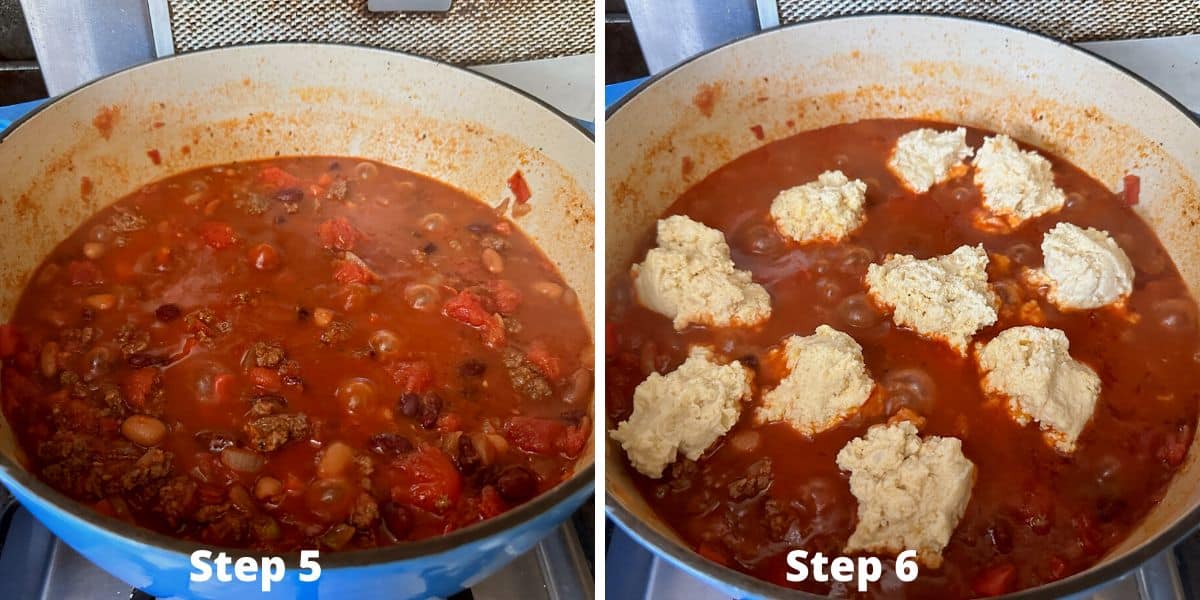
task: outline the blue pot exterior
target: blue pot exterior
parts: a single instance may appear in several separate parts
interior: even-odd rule
[[[288,568],[283,581],[272,583],[270,594],[263,594],[260,582],[218,582],[215,577],[206,582],[191,582],[188,575],[193,571],[189,555],[141,542],[97,526],[75,514],[41,498],[18,482],[9,470],[0,468],[0,480],[26,509],[67,544],[110,574],[133,586],[159,598],[197,598],[268,597],[306,599],[351,597],[404,599],[411,598],[445,597],[479,582],[534,546],[575,511],[592,492],[591,486],[584,486],[548,509],[515,526],[439,553],[400,561],[371,563],[368,550],[361,565],[329,567],[322,565],[321,577],[313,583],[299,582],[300,569]]]

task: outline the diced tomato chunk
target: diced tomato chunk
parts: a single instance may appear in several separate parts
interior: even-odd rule
[[[513,314],[520,305],[522,298],[521,292],[509,280],[489,280],[486,286],[496,308],[502,314]]]
[[[258,175],[260,182],[268,186],[278,189],[297,187],[300,183],[300,179],[278,167],[271,166],[263,169]]]
[[[462,431],[461,420],[456,413],[447,412],[439,416],[436,423],[437,431],[444,432]]]
[[[1129,206],[1137,205],[1139,201],[1140,191],[1140,179],[1137,175],[1131,174],[1126,174],[1123,180],[1124,185],[1123,196],[1125,203]]]
[[[389,370],[395,383],[403,389],[405,393],[422,393],[429,390],[432,386],[434,378],[434,374],[432,366],[429,362],[422,360],[403,361],[390,366]]]
[[[347,251],[352,250],[357,242],[361,237],[361,233],[350,224],[348,220],[343,217],[339,217],[322,222],[318,230],[318,234],[323,247]]]
[[[333,278],[340,283],[345,285],[354,284],[363,284],[373,282],[375,278],[373,273],[358,263],[348,260],[340,260],[335,263]]]
[[[511,441],[524,451],[540,454],[557,454],[559,441],[565,434],[567,427],[561,420],[545,418],[524,416],[514,416],[506,420],[503,426],[504,432]]]
[[[998,596],[1015,590],[1016,584],[1016,569],[1014,565],[1007,563],[1001,563],[988,568],[976,576],[972,584],[972,589],[981,596]]]
[[[199,234],[205,243],[212,248],[218,250],[223,249],[232,245],[236,242],[236,235],[232,227],[225,223],[214,221],[207,221],[199,224]]]
[[[514,416],[505,421],[503,429],[509,440],[524,451],[544,455],[556,455],[561,454],[572,457],[578,454],[586,443],[590,435],[583,423],[589,423],[586,419],[579,425],[571,426],[559,419],[524,416]]]
[[[443,513],[458,502],[462,487],[461,477],[450,458],[440,450],[432,446],[423,446],[416,451],[405,455],[398,461],[401,483],[391,488],[393,501],[408,503],[435,513]]]
[[[464,290],[446,302],[443,307],[443,315],[459,321],[480,331],[485,344],[492,348],[502,346],[505,342],[504,326],[499,317],[488,312],[483,306],[481,299],[470,291]]]
[[[708,542],[702,542],[697,549],[697,553],[709,560],[722,565],[727,565],[729,564],[728,560],[723,551],[714,545]]]
[[[479,508],[481,517],[486,519],[500,515],[507,510],[506,504],[495,487],[490,485],[486,485],[481,489]]]
[[[1080,546],[1084,553],[1090,555],[1098,554],[1101,550],[1100,539],[1101,534],[1097,527],[1089,517],[1085,514],[1077,514],[1072,520],[1076,533],[1078,536]]]
[[[0,359],[7,359],[13,357],[17,352],[19,344],[19,336],[12,324],[6,323],[0,325]]]
[[[254,367],[249,372],[249,377],[253,385],[266,391],[272,392],[276,392],[282,389],[282,381],[277,371],[263,367]]]
[[[558,358],[551,353],[544,343],[540,340],[536,340],[530,344],[526,352],[526,357],[546,378],[552,381],[557,381],[561,374],[560,362]]]
[[[1066,562],[1057,556],[1049,558],[1048,565],[1048,574],[1051,581],[1061,579],[1068,574],[1068,566]]]
[[[507,183],[508,187],[513,194],[517,203],[522,204],[528,201],[532,194],[530,189],[521,171],[517,170],[508,178]]]
[[[1190,445],[1192,433],[1190,425],[1184,424],[1167,433],[1156,452],[1156,457],[1173,467],[1178,467],[1186,457]]]
[[[234,387],[236,383],[236,379],[232,374],[224,373],[216,376],[213,380],[213,396],[210,400],[217,403],[224,403],[234,398],[235,392]]]
[[[104,282],[103,276],[99,268],[93,262],[84,260],[86,261],[72,261],[67,265],[67,269],[71,285],[76,286],[88,286],[100,284]]]
[[[560,443],[560,447],[565,455],[572,458],[578,456],[586,445],[591,436],[590,425],[590,420],[585,418],[577,425],[568,426],[566,431]]]
[[[135,409],[144,409],[151,393],[157,383],[159,375],[157,370],[151,366],[133,371],[124,380],[123,390],[126,402],[131,407]]]

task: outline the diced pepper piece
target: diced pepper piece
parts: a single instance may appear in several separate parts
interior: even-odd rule
[[[1140,191],[1140,179],[1137,175],[1131,174],[1126,174],[1123,179],[1124,186],[1123,197],[1126,205],[1131,206],[1137,205],[1139,201]]]
[[[273,392],[277,392],[282,389],[282,381],[277,371],[263,367],[254,367],[249,372],[249,377],[253,385],[266,391]]]
[[[13,357],[17,352],[19,344],[19,335],[13,325],[9,323],[0,324],[0,359],[7,359]]]
[[[545,455],[564,455],[571,457],[578,455],[587,441],[590,434],[585,423],[591,423],[586,418],[578,425],[572,426],[559,419],[524,416],[513,416],[504,422],[503,429],[508,439],[519,448],[527,452]]]
[[[352,250],[361,237],[361,233],[350,224],[348,220],[343,217],[338,217],[323,222],[319,225],[318,234],[323,247],[346,251]]]
[[[972,589],[981,596],[998,596],[1015,590],[1016,584],[1016,569],[1014,565],[1007,563],[1002,563],[989,567],[976,576],[972,584]]]
[[[489,280],[486,286],[489,295],[491,296],[496,309],[502,314],[509,315],[515,313],[521,302],[522,298],[521,292],[509,280]]]
[[[97,265],[90,261],[73,261],[67,264],[67,269],[71,285],[76,286],[90,286],[104,283],[103,275]]]
[[[405,393],[415,393],[419,394],[429,390],[432,386],[434,375],[432,366],[429,362],[422,360],[415,361],[403,361],[392,365],[389,369],[395,383],[403,389]]]
[[[482,488],[480,495],[480,504],[479,502],[480,516],[483,518],[491,518],[499,515],[506,511],[507,507],[503,499],[494,486],[488,485]]]
[[[236,241],[236,235],[232,227],[225,223],[214,221],[207,221],[199,224],[199,233],[204,242],[210,247],[217,250],[223,249],[233,245]]]
[[[334,267],[333,278],[338,282],[345,285],[354,284],[364,284],[369,283],[375,280],[374,274],[369,270],[363,266],[355,262],[347,260],[337,260]]]
[[[513,194],[515,199],[518,204],[522,204],[528,201],[531,197],[532,193],[521,171],[517,170],[508,178],[507,183],[508,187]]]
[[[271,166],[265,168],[259,172],[258,177],[260,182],[269,187],[277,189],[296,187],[300,184],[300,179],[278,167]]]

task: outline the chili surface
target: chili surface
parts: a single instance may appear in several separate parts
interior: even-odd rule
[[[190,171],[146,186],[97,213],[54,249],[32,276],[9,323],[0,327],[4,410],[34,473],[52,486],[103,513],[171,535],[210,544],[280,551],[311,547],[333,550],[370,547],[435,536],[500,514],[565,480],[590,438],[591,340],[575,294],[535,245],[498,211],[439,181],[379,163],[338,157],[303,157],[224,165]]]
[[[756,370],[756,388],[772,388],[785,373],[766,353],[792,334],[809,335],[822,323],[851,334],[859,343],[877,390],[859,412],[837,427],[808,439],[781,422],[755,426],[752,406],[744,406],[740,421],[696,462],[680,459],[658,481],[628,469],[645,499],[696,551],[712,560],[779,585],[839,596],[948,598],[991,595],[1039,585],[1088,568],[1120,541],[1155,506],[1185,456],[1194,435],[1200,380],[1196,305],[1166,251],[1123,194],[1115,194],[1071,164],[1049,154],[1057,185],[1067,193],[1066,207],[1008,232],[977,227],[982,199],[969,174],[949,180],[920,195],[907,191],[885,165],[899,135],[918,127],[953,128],[945,123],[904,120],[870,120],[801,133],[763,146],[723,166],[686,191],[663,215],[683,214],[725,233],[736,266],[750,271],[772,296],[773,315],[758,329],[692,327],[676,333],[668,319],[637,304],[627,271],[609,282],[606,410],[612,426],[630,416],[634,388],[652,372],[668,373],[682,363],[690,345],[703,344]],[[989,279],[1003,301],[999,322],[974,336],[984,342],[1008,327],[1030,323],[1066,331],[1072,356],[1094,368],[1103,382],[1097,408],[1073,455],[1061,455],[1045,442],[1036,425],[1018,426],[1002,404],[984,398],[973,359],[894,325],[865,295],[865,268],[896,252],[924,258],[945,254],[964,244],[982,244],[990,254]],[[849,584],[787,583],[785,556],[792,548],[839,556],[856,522],[856,501],[835,461],[836,452],[871,425],[884,422],[904,408],[923,419],[921,434],[960,437],[965,455],[978,469],[968,507],[944,552],[945,564],[939,570],[923,569],[915,583],[899,583],[889,559],[881,582],[862,595]],[[1020,269],[1042,265],[1041,236],[1060,220],[1109,231],[1131,259],[1137,274],[1127,310],[1061,312],[1020,280]],[[821,172],[836,169],[867,183],[866,224],[840,243],[793,244],[779,237],[768,216],[769,205],[779,191],[814,180]],[[968,129],[968,143],[977,148],[988,131]],[[636,251],[637,262],[654,243],[649,230]]]

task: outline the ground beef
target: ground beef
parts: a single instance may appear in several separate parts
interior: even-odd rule
[[[348,323],[341,321],[333,321],[322,332],[320,336],[320,341],[325,344],[331,345],[347,341],[350,337],[351,331],[351,327]]]
[[[369,493],[363,492],[357,498],[352,508],[349,522],[358,529],[363,530],[368,529],[374,525],[379,519],[380,515],[376,500]]]
[[[771,459],[765,457],[750,465],[745,476],[732,482],[728,486],[728,492],[731,499],[736,501],[753,497],[766,490],[772,482]]]
[[[199,536],[202,542],[212,545],[236,546],[242,544],[248,534],[250,517],[242,513],[229,503],[202,506],[193,516],[194,520],[204,525]]]
[[[59,429],[52,437],[40,444],[37,449],[37,458],[42,465],[41,472],[42,476],[57,489],[66,490],[76,496],[85,496],[86,487],[85,482],[86,474],[92,469],[93,459],[89,436],[72,431]]]
[[[304,197],[304,192],[298,188],[284,188],[275,193],[274,198],[284,206],[285,210],[288,214],[294,214],[298,212],[300,208],[300,204]]]
[[[268,395],[266,396],[260,396],[253,399],[251,407],[249,411],[249,415],[257,417],[263,417],[281,412],[286,408],[287,402],[283,397],[274,395]]]
[[[485,248],[490,248],[498,252],[502,252],[508,249],[509,243],[504,237],[493,233],[485,233],[480,238],[480,244]]]
[[[552,389],[550,385],[533,364],[529,362],[522,352],[512,349],[506,349],[501,360],[508,371],[512,385],[518,392],[534,400],[539,400],[547,398],[551,395]]]
[[[234,203],[235,207],[249,215],[262,215],[269,207],[269,200],[265,197],[259,194],[252,192],[241,194],[236,197]]]
[[[768,534],[773,541],[784,541],[792,527],[799,519],[795,511],[787,505],[772,498],[768,498],[764,504],[764,520]]]
[[[131,491],[153,481],[163,478],[171,472],[173,455],[158,448],[150,448],[139,458],[129,470],[125,472],[121,479],[121,486],[126,491]]]
[[[59,342],[61,347],[64,352],[71,353],[81,352],[88,348],[95,339],[96,330],[92,327],[83,327],[81,328],[70,328],[62,330],[59,335]]]
[[[147,220],[141,215],[129,209],[118,207],[110,219],[110,228],[115,232],[122,233],[126,233],[140,230],[145,228],[147,224]]]
[[[156,499],[152,504],[154,511],[161,515],[172,527],[176,527],[184,517],[188,515],[195,502],[197,485],[189,476],[179,475],[168,480],[157,489]]]
[[[245,427],[245,431],[249,438],[251,447],[261,452],[272,452],[290,441],[300,439],[308,436],[310,429],[308,418],[303,414],[296,414],[272,415],[258,418],[248,423]]]
[[[374,462],[370,455],[362,453],[357,453],[353,460],[363,478],[368,478],[374,473]]]
[[[682,458],[668,467],[669,479],[667,486],[670,492],[677,493],[684,492],[691,487],[694,479],[699,472],[699,468],[695,461],[686,458]]]
[[[110,383],[102,383],[93,392],[93,396],[97,402],[104,407],[100,413],[113,418],[122,418],[126,416],[128,411],[125,402],[117,385]]]
[[[349,190],[349,182],[344,178],[339,176],[335,178],[326,191],[324,195],[324,199],[340,202],[344,202],[348,196]]]
[[[198,340],[203,341],[221,334],[227,333],[232,330],[232,322],[225,320],[221,320],[211,308],[202,308],[193,311],[184,316],[184,321],[187,328],[195,335]]]
[[[503,323],[506,331],[511,334],[519,334],[523,328],[522,323],[513,317],[509,316],[504,318]]]
[[[123,353],[127,356],[143,352],[149,345],[149,341],[150,337],[148,331],[138,329],[130,323],[125,323],[118,331],[115,338]]]
[[[261,341],[255,343],[251,349],[257,366],[268,368],[274,368],[278,367],[285,357],[285,352],[281,345],[275,342],[265,342]]]
[[[71,398],[80,399],[89,398],[91,390],[84,383],[78,373],[70,370],[63,370],[59,375],[59,380],[60,388],[66,391]]]

